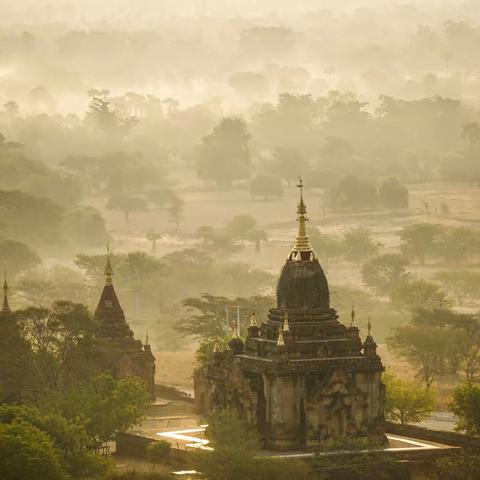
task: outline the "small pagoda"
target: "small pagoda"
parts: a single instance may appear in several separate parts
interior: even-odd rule
[[[113,269],[111,265],[109,248],[108,247],[107,263],[105,269],[105,284],[97,307],[94,314],[95,319],[98,323],[96,338],[102,341],[104,347],[103,354],[99,360],[101,364],[99,368],[111,371],[115,377],[120,378],[135,376],[142,378],[147,384],[151,397],[155,399],[155,386],[154,382],[155,372],[155,360],[148,339],[148,334],[144,345],[140,340],[136,340],[132,331],[127,323],[126,318],[115,291],[113,283]]]
[[[385,390],[381,378],[384,369],[369,327],[368,335],[363,343],[360,337],[353,309],[348,327],[341,323],[335,310],[330,307],[329,286],[324,272],[310,243],[306,228],[307,211],[303,196],[303,183],[299,181],[300,199],[298,205],[298,234],[281,272],[277,287],[277,306],[271,309],[267,319],[260,324],[252,314],[247,337],[242,340],[237,332],[225,352],[216,347],[210,363],[195,374],[195,394],[198,411],[206,415],[220,409],[234,408],[245,421],[257,429],[267,448],[281,451],[318,449],[325,440],[346,437],[372,437],[383,440],[385,431],[384,422]]]

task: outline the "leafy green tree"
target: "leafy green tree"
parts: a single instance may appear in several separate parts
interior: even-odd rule
[[[387,295],[397,286],[408,278],[406,270],[408,262],[403,256],[395,254],[387,254],[375,257],[367,262],[362,268],[362,277],[363,283],[375,290],[379,295]]]
[[[154,467],[158,464],[164,463],[168,463],[170,456],[171,446],[169,442],[164,440],[156,441],[151,443],[147,446],[146,453],[146,457],[149,462],[153,463]]]
[[[17,420],[10,423],[0,424],[0,477],[5,480],[29,479],[34,480],[68,480],[61,464],[59,452],[55,447],[51,438],[44,432],[25,421]]]
[[[124,214],[125,222],[128,222],[131,214],[141,212],[145,212],[148,210],[148,206],[147,202],[143,199],[138,197],[132,197],[124,195],[118,195],[111,198],[108,202],[106,206],[107,209],[120,211]]]
[[[427,418],[432,413],[434,405],[434,397],[432,391],[425,388],[416,382],[409,380],[401,379],[390,374],[384,374],[383,379],[386,389],[386,396],[385,415],[387,419],[397,423],[406,424],[417,423]]]
[[[419,480],[477,480],[480,469],[480,452],[476,449],[467,449],[461,448],[438,460],[429,468],[427,473],[419,477]]]
[[[24,243],[12,240],[0,240],[0,268],[8,273],[11,278],[15,277],[20,273],[41,264],[40,258],[37,253]]]
[[[241,315],[241,331],[245,334],[251,314],[254,310],[259,318],[266,315],[272,303],[272,298],[257,296],[249,298],[242,298],[230,299],[223,297],[214,296],[209,294],[205,294],[198,298],[191,298],[185,299],[182,303],[184,310],[184,314],[178,321],[175,327],[181,334],[191,336],[202,341],[209,341],[224,338],[232,335],[236,325],[237,305],[240,309]]]
[[[82,349],[92,346],[92,339],[95,329],[95,324],[91,315],[86,307],[82,304],[65,301],[56,301],[51,309],[44,307],[31,307],[15,312],[15,316],[20,332],[30,348],[29,363],[32,382],[29,387],[32,395],[36,396],[62,390],[82,373],[87,377],[90,372],[79,356]],[[78,371],[79,361],[83,368]]]
[[[350,230],[344,234],[342,245],[343,255],[345,259],[354,263],[359,263],[368,259],[376,255],[378,252],[380,244],[375,241],[370,230],[363,228],[359,228]]]
[[[104,474],[109,469],[109,462],[92,452],[93,442],[86,432],[83,424],[79,419],[69,420],[51,411],[43,411],[32,405],[1,405],[0,410],[0,424],[7,424],[18,422],[29,424],[47,434],[53,442],[63,469],[74,478],[86,478]]]
[[[68,419],[85,418],[85,428],[87,433],[94,441],[98,445],[113,439],[117,432],[124,431],[139,423],[144,417],[150,404],[150,396],[146,384],[139,377],[128,377],[116,380],[110,373],[103,373],[95,377],[91,378],[73,386],[71,390],[59,394],[51,399],[51,405]]]
[[[356,177],[351,175],[348,175],[340,180],[336,186],[330,192],[330,204],[341,209],[352,209],[356,210],[367,209],[373,209],[378,203],[378,196],[375,186]]]
[[[419,223],[404,227],[399,234],[402,242],[401,245],[401,251],[408,259],[418,259],[422,266],[424,265],[428,256],[436,254],[436,247],[443,232],[443,227],[439,225],[426,223]]]
[[[401,184],[397,177],[390,177],[382,180],[378,190],[380,203],[387,208],[408,208],[409,204],[409,193],[407,187]]]
[[[263,175],[259,175],[252,179],[250,186],[250,195],[253,197],[263,197],[265,201],[272,197],[281,198],[284,194],[283,187],[281,179],[279,177]]]
[[[400,310],[411,310],[417,308],[433,308],[447,306],[451,303],[446,294],[441,289],[439,285],[419,278],[406,278],[390,291],[390,298],[393,305]]]
[[[458,420],[456,427],[456,430],[468,433],[469,434],[479,436],[480,434],[480,384],[467,383],[466,383],[457,387],[454,392],[452,401],[448,408],[457,416]]]
[[[215,127],[212,133],[204,137],[201,144],[197,149],[197,173],[200,178],[206,180],[213,180],[220,186],[230,186],[234,180],[247,178],[251,167],[251,160],[248,145],[249,136],[245,122],[239,118],[235,117],[221,119],[223,120]]]
[[[447,270],[436,273],[434,279],[439,282],[449,295],[456,299],[458,305],[462,306],[465,300],[478,298],[480,295],[480,273],[472,270]]]

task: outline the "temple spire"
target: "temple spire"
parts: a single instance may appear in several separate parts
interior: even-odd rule
[[[284,332],[288,332],[290,331],[289,322],[289,317],[288,312],[285,312],[283,326],[282,331]]]
[[[308,221],[306,205],[303,198],[303,182],[300,177],[297,186],[300,191],[300,200],[297,206],[297,211],[298,231],[290,258],[292,260],[313,260],[313,251],[306,229],[306,222]],[[309,252],[312,254],[306,256],[302,255],[302,252]]]
[[[106,285],[112,285],[113,277],[113,269],[111,265],[110,258],[110,245],[108,241],[107,244],[107,262],[104,273]]]
[[[258,326],[256,318],[256,316],[255,312],[253,312],[250,319],[250,327],[254,327]]]
[[[8,290],[7,275],[5,270],[4,272],[4,283],[3,288],[4,296],[3,303],[3,307],[1,311],[2,314],[7,314],[11,313],[11,310],[9,306],[8,299]]]
[[[355,315],[354,303],[352,302],[351,318],[351,322],[350,327],[354,327],[356,326],[355,317],[356,313]]]

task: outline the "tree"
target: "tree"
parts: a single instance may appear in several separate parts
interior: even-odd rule
[[[147,195],[147,200],[158,208],[161,209],[168,205],[177,195],[168,187],[163,187],[165,188],[161,188],[149,191]]]
[[[175,224],[178,230],[180,224],[184,217],[184,213],[185,203],[180,197],[176,196],[169,202],[168,210],[169,216],[169,220]]]
[[[73,386],[71,390],[61,393],[53,398],[52,406],[68,419],[86,418],[85,428],[88,435],[92,438],[97,446],[114,438],[117,432],[124,431],[139,423],[144,417],[150,404],[150,396],[145,382],[137,377],[128,377],[116,380],[110,373],[103,373]]]
[[[154,230],[150,230],[147,234],[146,237],[151,243],[152,241],[152,246],[151,250],[154,255],[156,254],[156,241],[162,238],[162,235],[158,232]]]
[[[299,175],[302,176],[305,174],[308,167],[307,163],[301,153],[295,150],[285,147],[276,147],[273,152],[273,157],[270,163],[270,171],[272,174],[279,175],[290,187],[290,182],[297,179]]]
[[[342,245],[343,253],[345,259],[354,263],[359,263],[377,254],[380,244],[373,239],[371,231],[364,228],[359,228],[350,230],[344,234]]]
[[[406,271],[406,266],[408,266],[408,262],[403,256],[395,254],[387,254],[372,258],[362,268],[362,277],[363,283],[370,287],[381,295],[387,295],[403,281],[409,277]]]
[[[149,462],[153,463],[154,467],[158,464],[164,463],[169,461],[171,446],[169,442],[164,440],[159,440],[151,443],[147,446],[146,453],[146,457]]]
[[[480,242],[477,231],[466,227],[446,228],[439,237],[436,246],[437,254],[448,262],[453,264],[457,264],[473,256],[477,256],[480,252]]]
[[[247,215],[239,215],[232,218],[226,226],[225,229],[226,233],[234,240],[239,240],[243,241],[248,240],[251,233],[257,226],[256,220],[251,217]]]
[[[297,480],[306,480],[311,477],[312,473],[309,467],[304,463],[297,462],[293,460],[256,458],[256,454],[260,448],[260,443],[255,432],[241,420],[236,412],[227,410],[216,413],[208,419],[209,423],[206,432],[206,436],[213,450],[209,451],[198,450],[193,454],[194,467],[210,480],[268,480],[273,478],[281,480],[287,480],[293,478]]]
[[[284,194],[282,182],[279,177],[262,175],[258,175],[251,181],[250,186],[250,195],[253,197],[263,197],[265,201],[272,197],[276,197],[278,198],[283,197]]]
[[[386,396],[385,415],[387,419],[397,423],[406,424],[417,423],[427,418],[433,410],[434,404],[434,399],[432,391],[425,388],[416,382],[409,380],[401,379],[390,374],[384,374],[383,379],[386,389]]]
[[[480,434],[480,384],[467,383],[466,383],[457,387],[453,394],[453,399],[449,407],[452,412],[457,416],[458,420],[456,427],[456,430],[468,433],[469,434],[479,436]]]
[[[4,238],[18,239],[30,245],[58,245],[59,239],[61,235],[62,208],[52,202],[48,199],[31,195],[18,191],[6,191],[0,190],[0,210],[1,214],[0,231]]]
[[[316,253],[322,258],[322,262],[325,267],[328,267],[329,261],[334,258],[341,256],[343,252],[343,241],[335,237],[320,233],[320,232],[317,228],[309,229],[309,235],[312,246]]]
[[[253,229],[250,233],[250,240],[254,242],[255,246],[255,251],[256,253],[260,253],[261,249],[261,242],[264,241],[268,241],[268,235],[266,231],[262,229],[256,228],[257,229]]]
[[[47,434],[25,421],[17,420],[10,423],[0,424],[0,477],[4,480],[17,480],[21,479],[42,480],[67,480],[67,476],[62,467],[60,460],[60,452],[56,449],[52,440]]]
[[[394,334],[387,338],[387,345],[398,354],[410,362],[417,371],[417,377],[421,379],[425,384],[426,388],[430,389],[435,379],[444,369],[444,364],[448,354],[448,346],[451,339],[450,333],[439,325],[434,326],[422,324],[418,318],[413,324],[394,328]],[[417,315],[422,315],[422,311],[418,311]]]
[[[407,188],[401,184],[397,177],[390,177],[382,180],[378,190],[380,203],[387,208],[408,208],[409,204],[409,193]]]
[[[107,209],[116,210],[123,212],[125,220],[125,222],[129,222],[129,218],[132,213],[142,212],[146,212],[148,210],[148,206],[147,202],[143,199],[138,197],[132,197],[124,195],[118,195],[111,198],[106,205]]]
[[[435,253],[435,249],[443,230],[442,226],[434,224],[424,223],[419,223],[404,227],[399,234],[402,242],[401,245],[401,251],[408,259],[418,259],[423,266],[426,260],[427,256]]]
[[[247,178],[251,167],[251,160],[248,145],[249,136],[245,122],[239,118],[235,117],[221,119],[223,120],[215,127],[212,133],[204,137],[201,144],[197,149],[197,173],[200,178],[206,180],[213,180],[220,186],[229,187],[234,180]]]
[[[62,230],[65,236],[73,246],[91,247],[105,245],[107,238],[107,233],[104,219],[98,210],[92,207],[81,207],[76,209],[65,212],[63,216],[62,226]]]
[[[12,240],[0,240],[0,268],[8,273],[11,278],[13,278],[23,271],[30,269],[40,264],[41,262],[40,258],[37,253],[24,243]]]
[[[7,424],[22,422],[31,425],[47,435],[51,439],[58,454],[61,465],[64,471],[73,478],[91,478],[105,474],[110,463],[92,452],[93,441],[87,434],[81,419],[68,420],[54,412],[42,410],[38,406],[28,405],[2,405],[0,409],[0,424]]]
[[[400,310],[411,310],[417,308],[433,308],[437,307],[448,306],[450,302],[447,296],[436,283],[429,282],[425,280],[411,277],[407,277],[391,290],[390,294],[390,298],[393,305]]]
[[[375,186],[358,178],[351,175],[348,175],[340,180],[336,186],[330,191],[330,198],[331,204],[338,208],[342,209],[344,208],[357,210],[374,208],[378,202],[378,196]]]
[[[446,271],[441,271],[434,275],[435,280],[439,282],[446,291],[454,297],[459,305],[462,306],[465,300],[468,299],[478,298],[480,294],[480,273],[472,270],[444,270]]]
[[[437,460],[428,470],[427,476],[423,476],[418,480],[477,480],[480,469],[480,454],[478,449],[472,449],[460,448],[446,456]]]

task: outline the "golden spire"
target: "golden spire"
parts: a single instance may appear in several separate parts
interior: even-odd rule
[[[279,335],[277,341],[277,347],[281,347],[286,345],[285,344],[282,329],[279,329]]]
[[[219,341],[215,341],[214,347],[213,349],[213,353],[220,353],[220,348],[218,342]]]
[[[289,324],[289,317],[288,312],[285,312],[284,317],[284,321],[282,331],[284,332],[288,332],[290,331]]]
[[[110,245],[108,241],[107,243],[107,262],[104,273],[105,277],[106,285],[110,285],[112,284],[113,276],[113,271],[110,260]]]
[[[255,312],[253,312],[250,319],[250,327],[255,327],[259,324],[257,324],[256,316]]]
[[[1,311],[1,313],[7,314],[11,312],[8,301],[8,289],[9,289],[7,281],[7,275],[5,270],[4,273],[4,283],[3,288],[4,294],[3,307]]]
[[[313,250],[310,244],[309,238],[306,229],[306,222],[308,221],[307,212],[306,206],[303,197],[303,182],[300,177],[297,186],[300,190],[300,200],[297,206],[297,213],[298,215],[297,220],[299,224],[298,231],[294,246],[291,252],[312,252]]]

